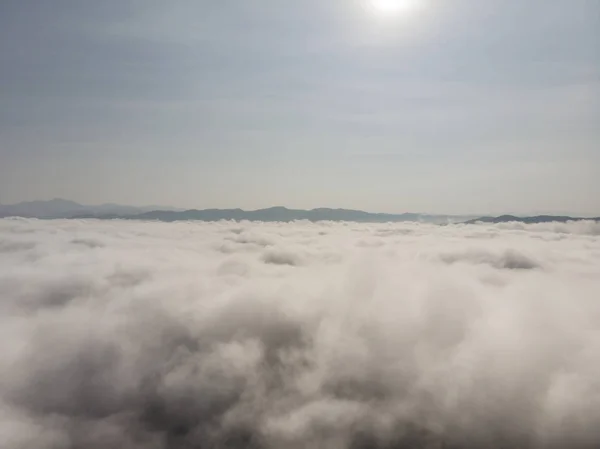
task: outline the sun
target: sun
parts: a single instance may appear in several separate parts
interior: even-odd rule
[[[406,13],[413,9],[416,6],[417,0],[370,0],[371,7],[373,11],[381,15],[386,16],[392,16]]]

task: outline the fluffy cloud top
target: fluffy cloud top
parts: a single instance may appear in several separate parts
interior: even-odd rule
[[[106,221],[45,221],[0,219],[0,440],[4,448],[92,449],[275,448],[391,449],[402,448],[598,448],[600,435],[600,226],[592,222],[534,225],[458,225],[319,223],[153,223]]]

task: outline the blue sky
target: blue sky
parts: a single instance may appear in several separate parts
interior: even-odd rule
[[[387,212],[488,213],[567,212],[577,214],[600,214],[600,0],[416,0],[413,10],[393,16],[373,13],[367,0],[224,0],[216,1],[102,0],[3,0],[0,4],[0,203],[63,197],[86,203],[166,204],[181,207],[342,207]]]

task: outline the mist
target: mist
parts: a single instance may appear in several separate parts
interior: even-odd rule
[[[93,449],[284,448],[381,449],[418,448],[598,448],[600,436],[600,224],[591,222],[537,224],[462,225],[321,223],[180,222],[170,223],[121,221],[0,219],[0,440],[3,448]]]

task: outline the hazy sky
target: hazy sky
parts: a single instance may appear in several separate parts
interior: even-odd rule
[[[133,204],[159,203],[182,207],[341,207],[390,212],[491,213],[571,212],[600,214],[600,0],[414,0],[414,6],[399,14],[375,13],[367,0],[181,0],[1,0],[0,5],[0,203],[63,197],[86,203],[115,202]]]

